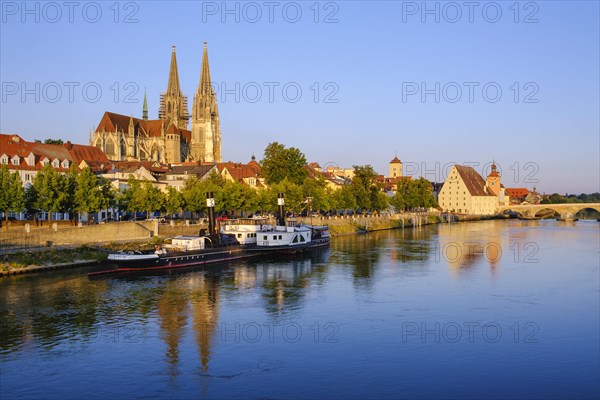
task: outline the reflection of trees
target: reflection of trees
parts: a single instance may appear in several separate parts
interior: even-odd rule
[[[371,285],[378,266],[381,262],[383,257],[388,257],[392,262],[401,263],[407,263],[419,261],[426,261],[431,251],[431,242],[430,238],[434,231],[431,226],[421,228],[409,228],[401,230],[392,230],[372,232],[366,235],[355,235],[336,238],[332,246],[333,253],[332,260],[335,264],[351,266],[355,286],[365,288]]]
[[[102,304],[101,300],[108,287],[107,282],[95,282],[91,285],[87,279],[79,277],[71,279],[63,277],[51,279],[45,278],[41,283],[41,278],[31,277],[16,277],[7,279],[0,287],[2,294],[0,298],[0,350],[4,351],[17,349],[24,344],[32,341],[47,348],[52,348],[64,340],[79,338],[85,341],[97,335],[98,311]]]
[[[329,257],[329,249],[315,250],[305,255],[298,255],[286,262],[265,262],[257,263],[256,268],[257,283],[264,288],[263,296],[267,301],[266,307],[269,314],[280,313],[298,308],[312,279],[322,280],[324,277],[327,266],[326,263]]]
[[[184,331],[187,321],[188,316],[187,293],[177,285],[177,281],[168,281],[164,290],[157,304],[157,312],[159,319],[161,333],[161,337],[165,342],[167,346],[166,358],[171,367],[170,374],[174,378],[178,373],[177,367],[179,362],[179,343]]]
[[[193,287],[190,295],[193,323],[193,327],[203,369],[207,371],[211,353],[211,348],[213,337],[217,329],[219,310],[219,294],[218,277],[211,274],[203,274],[191,278]]]
[[[403,229],[400,234],[395,234],[392,238],[392,244],[390,256],[393,261],[404,263],[419,262],[426,262],[430,257],[432,249],[432,242],[431,237],[434,231],[429,227],[414,227],[416,228]]]

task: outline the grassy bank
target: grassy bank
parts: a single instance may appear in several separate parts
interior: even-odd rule
[[[22,269],[32,266],[47,266],[85,261],[94,261],[100,263],[106,260],[107,253],[103,251],[84,246],[73,249],[51,249],[43,251],[17,253],[11,254],[7,254],[0,256],[0,271],[5,272]]]

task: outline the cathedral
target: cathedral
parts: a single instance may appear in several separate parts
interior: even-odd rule
[[[100,148],[111,161],[157,161],[161,163],[196,162],[221,162],[221,136],[217,103],[215,93],[211,85],[207,46],[205,41],[204,44],[200,81],[195,93],[191,118],[191,130],[188,129],[189,114],[187,96],[183,95],[180,87],[175,47],[172,48],[171,60],[167,90],[160,96],[159,119],[149,121],[146,94],[144,94],[143,111],[141,119],[109,112],[105,112],[96,130],[90,137],[90,145]]]

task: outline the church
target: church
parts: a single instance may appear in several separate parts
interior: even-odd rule
[[[105,112],[95,131],[90,137],[90,145],[101,149],[111,161],[155,161],[166,164],[185,162],[222,162],[221,147],[221,134],[216,96],[211,84],[207,47],[207,42],[204,43],[200,81],[195,93],[191,118],[191,130],[187,129],[190,116],[188,110],[188,100],[181,90],[179,80],[175,46],[172,47],[171,60],[167,90],[160,96],[159,119],[149,120],[146,94],[144,94],[143,110],[141,119],[110,112]]]

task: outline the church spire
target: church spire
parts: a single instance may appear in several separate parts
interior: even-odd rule
[[[175,46],[172,46],[171,62],[170,66],[167,90],[160,96],[159,118],[165,122],[166,127],[173,123],[178,129],[187,129],[187,122],[189,118],[188,109],[187,98],[181,91],[180,87],[175,49]]]
[[[204,44],[202,60],[202,64],[199,89],[200,93],[204,95],[211,94],[212,91],[209,65],[208,56],[207,46],[207,42],[205,40]]]
[[[212,162],[221,162],[221,135],[217,102],[215,93],[211,85],[211,81],[207,47],[207,42],[204,43],[200,81],[196,91],[192,111],[192,130],[190,152],[190,159],[195,161]]]
[[[144,91],[143,110],[143,114],[142,118],[144,121],[148,121],[148,109],[146,91],[146,87]]]
[[[172,46],[172,51],[170,68],[168,85],[166,94],[171,95],[179,95],[181,92],[178,75],[177,61],[176,56],[175,45]]]

